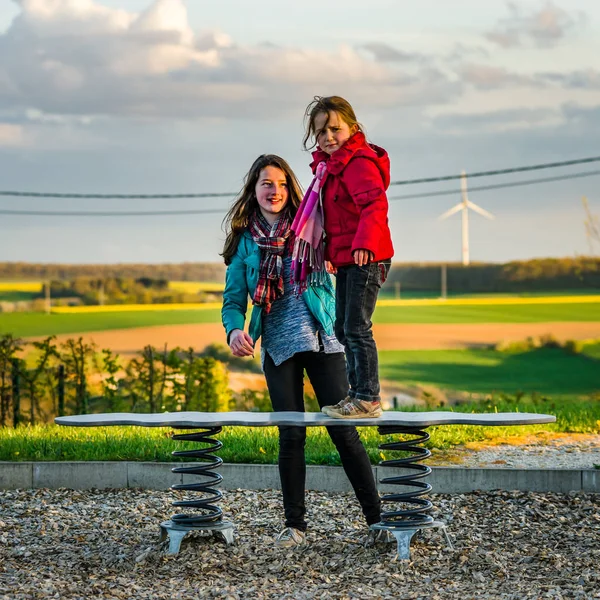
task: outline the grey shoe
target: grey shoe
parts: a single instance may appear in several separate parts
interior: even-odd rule
[[[333,418],[346,419],[371,418],[379,418],[382,414],[381,405],[379,401],[367,401],[354,398],[347,398],[336,405],[325,407],[322,410],[326,415]]]
[[[369,531],[365,539],[364,544],[365,547],[372,547],[378,544],[395,543],[396,539],[394,535],[389,530],[383,529],[377,529],[369,528]]]
[[[291,527],[286,527],[280,532],[276,538],[275,542],[277,546],[284,547],[293,547],[301,545],[306,542],[305,536],[305,532],[296,529]]]
[[[346,397],[339,401],[337,404],[333,405],[329,405],[322,407],[321,412],[328,416],[330,416],[329,412],[330,410],[339,411],[346,404],[351,401],[351,397],[347,396]]]

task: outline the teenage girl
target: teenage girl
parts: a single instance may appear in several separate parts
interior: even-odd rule
[[[312,184],[313,202],[303,202],[292,227],[297,239],[294,255],[294,280],[298,289],[319,277],[326,267],[337,276],[335,335],[345,347],[349,392],[339,403],[323,407],[323,413],[336,418],[371,418],[381,416],[380,391],[377,348],[373,337],[371,320],[380,288],[387,276],[394,252],[388,222],[388,204],[386,193],[390,180],[390,165],[387,152],[378,146],[368,143],[351,105],[339,96],[315,97],[306,110],[307,127],[303,142],[305,149],[316,146],[311,167],[315,177]],[[315,225],[318,234],[321,224],[325,235],[315,235]]]
[[[222,318],[231,352],[240,357],[253,355],[256,341],[261,337],[261,359],[274,411],[304,411],[303,379],[306,371],[320,406],[346,397],[348,386],[343,348],[334,336],[335,295],[329,275],[319,277],[317,282],[306,285],[302,294],[296,294],[291,283],[291,252],[294,244],[291,225],[301,201],[301,193],[297,179],[286,161],[276,155],[262,155],[254,163],[246,176],[244,188],[225,218],[226,241],[222,255],[227,266]],[[286,526],[276,539],[278,544],[287,548],[304,543],[307,524],[305,518],[305,428],[280,426],[279,431],[279,466]],[[330,426],[327,431],[340,454],[343,467],[353,487],[368,525],[380,522],[380,500],[367,454],[354,426]],[[248,332],[243,331],[249,296],[253,305]],[[370,530],[367,540],[376,541],[379,532]]]

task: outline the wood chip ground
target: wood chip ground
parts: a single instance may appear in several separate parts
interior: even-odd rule
[[[282,525],[281,495],[275,491],[227,491],[222,505],[225,516],[237,525],[237,544],[228,547],[213,537],[192,534],[175,557],[166,555],[165,544],[158,544],[158,524],[175,512],[170,503],[181,493],[132,490],[97,491],[43,490],[0,491],[0,596],[1,600],[38,599],[128,598],[179,599],[201,598],[216,599],[408,599],[439,600],[552,598],[569,599],[600,598],[600,495],[577,493],[563,494],[508,492],[475,493],[460,495],[432,495],[435,517],[446,520],[455,549],[449,550],[438,530],[429,530],[413,542],[411,561],[398,561],[391,543],[367,549],[363,545],[366,529],[352,494],[307,493],[309,529],[307,546],[291,550],[278,548],[273,541]]]

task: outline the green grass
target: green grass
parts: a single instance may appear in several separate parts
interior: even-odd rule
[[[0,302],[10,302],[27,301],[31,301],[38,297],[39,297],[39,293],[25,291],[9,290],[4,291],[0,290]]]
[[[376,309],[373,321],[379,323],[489,323],[495,322],[504,323],[535,322],[571,322],[600,321],[600,303],[580,304],[567,303],[563,304],[498,305],[491,304],[470,306],[417,306],[395,307],[381,306]]]
[[[600,361],[600,341],[596,342],[589,343],[584,345],[582,352],[582,354],[598,361]]]
[[[447,298],[493,298],[516,297],[537,297],[560,296],[576,296],[595,295],[600,293],[600,289],[596,288],[583,288],[585,289],[550,290],[525,292],[495,293],[471,293],[461,292],[455,293],[449,290],[447,293]],[[404,290],[401,288],[400,299],[428,299],[441,297],[441,290],[430,291]],[[395,289],[393,283],[384,285],[380,293],[380,298],[391,299],[396,298]]]
[[[431,385],[439,388],[485,394],[499,391],[513,393],[521,391],[555,395],[566,394],[589,394],[600,390],[600,362],[591,356],[577,354],[571,355],[559,348],[541,348],[520,353],[501,352],[487,349],[447,350],[379,351],[380,373],[382,378],[404,383]],[[600,356],[600,348],[595,350]]]
[[[147,311],[132,311],[80,314],[0,313],[0,335],[10,333],[17,337],[42,336],[152,326],[220,322],[220,309],[208,309],[207,310]],[[459,323],[522,322],[600,321],[600,303],[586,304],[484,305],[476,306],[434,306],[378,307],[373,318],[376,323]]]
[[[176,324],[187,324],[212,322],[220,322],[220,309],[209,309],[205,310],[149,311],[132,311],[80,314],[7,313],[0,313],[0,335],[10,333],[16,337],[42,336],[141,327]]]
[[[0,428],[0,461],[75,461],[182,461],[171,456],[171,451],[193,448],[195,444],[172,441],[168,428],[114,427],[82,428],[40,425],[34,427]],[[446,449],[466,442],[551,431],[558,432],[600,433],[600,400],[573,396],[549,399],[538,396],[518,399],[505,398],[483,403],[457,406],[454,410],[458,412],[533,412],[557,415],[557,423],[539,425],[488,427],[468,425],[436,426],[428,429],[432,439],[427,444],[428,448]],[[225,427],[218,437],[225,446],[217,453],[225,462],[238,463],[273,464],[277,461],[278,437],[276,428]],[[309,428],[306,449],[307,463],[312,464],[340,464],[339,457],[324,428]],[[379,436],[375,427],[366,427],[358,429],[372,462],[376,465],[381,458],[380,443],[391,438]],[[393,456],[388,451],[386,458]]]

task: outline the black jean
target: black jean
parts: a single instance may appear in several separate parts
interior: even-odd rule
[[[348,380],[350,388],[349,396],[361,400],[376,401],[380,399],[380,391],[377,348],[373,336],[371,318],[375,309],[378,293],[387,276],[391,264],[390,260],[370,263],[363,266],[351,265],[338,268],[336,279],[336,310],[335,335],[345,348]]]
[[[304,411],[304,396],[303,383],[305,370],[313,387],[319,406],[335,404],[347,395],[348,387],[343,353],[328,354],[321,352],[300,352],[276,367],[267,352],[264,363],[264,371],[274,411]],[[305,454],[306,428],[293,426],[279,426],[279,470],[282,488],[285,519],[285,526],[305,531],[307,527],[305,516],[305,489],[306,469]],[[328,432],[339,453],[344,470],[354,490],[368,525],[380,522],[381,503],[369,459],[355,427],[344,425],[327,427]]]

